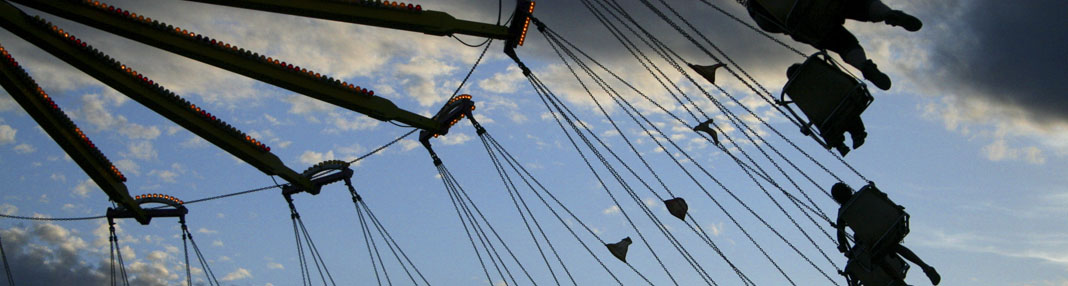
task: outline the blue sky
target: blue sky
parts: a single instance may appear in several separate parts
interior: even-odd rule
[[[890,92],[873,91],[876,101],[863,116],[870,135],[865,145],[844,158],[912,214],[912,231],[904,243],[939,270],[945,285],[1068,285],[1068,234],[1062,218],[1068,213],[1068,117],[1064,112],[1064,69],[1055,64],[1064,42],[1062,23],[1028,15],[1041,5],[1065,5],[1051,1],[1002,6],[995,1],[901,1],[886,1],[889,6],[913,12],[926,22],[917,34],[881,24],[849,23],[871,56],[895,81]],[[116,1],[117,6],[363,86],[413,112],[430,115],[451,95],[481,51],[448,38],[177,1]],[[0,41],[127,177],[131,194],[162,193],[189,200],[273,185],[269,177],[17,37],[0,30]],[[299,171],[325,159],[353,159],[409,131],[229,72],[52,16],[44,15],[63,28],[267,144],[290,167]],[[476,119],[604,241],[635,238],[627,260],[659,286],[670,282],[619,210],[629,214],[682,285],[703,283],[630,199],[616,206],[595,179],[517,68],[495,45],[461,91],[474,95]],[[412,136],[354,166],[353,183],[368,205],[433,285],[500,285],[499,277],[487,282],[429,156]],[[294,285],[300,278],[287,206],[276,189],[243,196],[189,205],[188,226],[224,285]],[[0,175],[8,185],[0,199],[0,212],[10,215],[60,217],[101,216],[109,205],[106,197],[5,92],[0,98]],[[108,253],[105,221],[41,223],[7,219],[0,221],[0,231],[18,286],[73,281],[105,284]],[[539,284],[553,283],[471,125],[461,122],[447,136],[433,140],[435,150]],[[670,188],[689,202],[691,213],[730,259],[759,285],[783,285],[787,283],[737,228],[616,105],[606,109]],[[319,196],[297,195],[294,202],[336,280],[343,284],[372,284],[374,279],[354,208],[341,185],[329,185]],[[832,267],[724,152],[709,145],[635,94],[623,94],[687,151],[823,270],[833,275]],[[783,69],[802,58],[753,33],[700,2],[671,2],[775,95],[784,82]],[[671,99],[579,3],[541,1],[535,13],[551,27],[659,101],[670,105]],[[184,270],[178,226],[173,220],[160,219],[145,227],[128,220],[119,224],[124,256],[139,285],[182,285]],[[642,165],[552,51],[544,36],[532,32],[518,55],[637,171]],[[699,179],[799,285],[831,284],[707,177]],[[737,82],[721,73],[721,85],[792,141],[855,187],[864,182]],[[530,202],[534,212],[580,285],[611,284],[611,279],[543,206]],[[738,285],[738,279],[721,258],[672,217],[647,189],[628,177],[637,194],[721,285]],[[638,3],[629,3],[632,13],[693,64],[712,64],[711,60]],[[420,5],[465,19],[495,22],[497,2],[454,0]],[[825,187],[836,181],[763,126],[761,146],[775,146]],[[610,256],[588,232],[577,233],[627,285],[643,283],[627,267]],[[846,261],[792,205],[786,206],[839,268]],[[831,215],[836,205],[806,181],[800,184]],[[690,83],[682,86],[708,111],[711,105]],[[742,8],[732,1],[711,1],[746,19]],[[914,285],[930,285],[915,267],[907,281]],[[741,150],[760,157],[753,142],[742,142]],[[622,199],[626,194],[613,182],[608,184],[612,194]],[[996,40],[1014,30],[1012,46]],[[396,264],[387,264],[394,279],[402,273]],[[813,50],[780,37],[805,52]],[[686,82],[681,75],[671,74],[673,82]],[[786,201],[775,189],[769,189],[780,202]]]

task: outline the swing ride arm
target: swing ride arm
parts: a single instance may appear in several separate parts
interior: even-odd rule
[[[444,134],[449,126],[442,121],[425,117],[400,108],[388,100],[358,87],[290,65],[217,41],[100,2],[73,0],[44,1],[26,0],[0,0],[0,25],[151,109],[269,175],[277,175],[293,184],[291,191],[306,191],[317,194],[319,185],[286,166],[263,145],[222,123],[203,111],[163,89],[125,66],[119,67],[116,62],[69,35],[55,35],[55,26],[51,32],[41,19],[33,19],[8,2],[17,3],[99,29],[314,98],[384,121],[394,120],[421,129],[430,134]],[[321,1],[292,1],[248,0],[226,1],[194,0],[200,2],[283,13],[439,35],[463,34],[505,40],[505,52],[513,56],[515,47],[523,44],[534,6],[531,0],[518,0],[512,21],[506,26],[459,20],[446,13],[398,6],[387,6],[368,1],[363,5]],[[130,199],[124,185],[113,187],[107,182],[100,184],[111,199],[132,210],[140,210],[137,206],[127,203]],[[82,166],[89,174],[96,167]],[[138,211],[138,220],[144,223],[142,211]],[[41,124],[47,130],[56,127]]]
[[[458,19],[448,13],[437,11],[425,10],[412,4],[404,6],[395,6],[377,1],[359,1],[351,2],[312,0],[299,1],[283,0],[187,0],[189,1],[293,15],[323,19],[416,32],[439,36],[448,36],[456,34],[461,34],[493,39],[504,40],[510,36],[508,27],[504,26]]]
[[[305,177],[289,168],[265,146],[251,139],[192,105],[139,75],[133,70],[103,56],[92,52],[93,48],[76,39],[73,35],[64,34],[57,28],[49,25],[41,20],[31,18],[15,7],[5,2],[0,2],[0,26],[57,57],[183,127],[269,175],[277,175],[299,187],[311,189],[315,186]],[[108,192],[111,199],[117,202],[123,202],[129,199],[128,193],[121,192]],[[91,168],[84,168],[90,173]],[[47,129],[51,126],[41,125]]]
[[[248,53],[238,52],[236,48],[221,48],[211,42],[174,32],[174,27],[161,23],[145,23],[128,16],[92,6],[81,1],[57,1],[11,0],[11,1],[93,27],[223,69],[280,87],[360,113],[379,120],[388,121],[393,120],[419,128],[429,130],[440,130],[441,126],[428,118],[399,108],[390,100],[370,94],[355,91],[334,81],[322,80],[326,77],[313,77],[252,57]]]
[[[35,84],[32,78],[18,67],[17,62],[0,46],[0,50],[6,58],[4,63],[0,64],[0,83],[12,97],[42,128],[87,174],[109,197],[113,201],[127,210],[128,215],[143,223],[147,223],[149,219],[146,213],[130,195],[124,182],[125,178],[65,114],[40,87]]]
[[[127,14],[115,13],[86,2],[74,0],[58,1],[9,0],[149,45],[327,102],[384,121],[394,120],[415,127],[433,132],[441,132],[446,127],[431,119],[400,108],[387,99],[357,91],[335,81],[325,81],[320,77],[311,77],[299,71],[295,72],[251,56],[243,50],[238,51],[237,47],[223,49],[191,34],[177,33],[180,29],[161,23],[141,22]],[[439,35],[465,34],[494,39],[506,40],[506,52],[510,52],[517,46],[523,43],[533,8],[533,1],[519,0],[510,26],[504,26],[461,20],[443,12],[383,6],[321,1],[246,0],[230,1],[194,0],[200,2],[362,24]]]

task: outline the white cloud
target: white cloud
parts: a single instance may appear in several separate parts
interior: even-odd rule
[[[123,160],[114,161],[114,165],[122,172],[137,175],[141,174],[139,165],[133,161],[129,159],[121,159]]]
[[[224,245],[224,243],[220,240],[215,240],[212,242],[212,246],[219,247],[223,247]]]
[[[153,145],[151,141],[136,141],[128,143],[128,152],[123,154],[136,159],[147,160],[156,158],[158,154]]]
[[[204,234],[217,234],[218,232],[218,231],[205,228],[200,228],[196,231],[199,233]]]
[[[103,100],[101,94],[86,94],[81,98],[82,102],[82,106],[75,114],[79,115],[80,118],[87,121],[98,130],[110,129],[120,123],[119,119],[113,116],[113,112],[107,109],[107,103]]]
[[[1021,160],[1033,164],[1044,164],[1050,155],[1061,157],[1068,156],[1068,128],[1068,123],[1038,123],[1030,119],[1026,111],[1016,107],[1001,105],[979,98],[947,95],[936,101],[930,101],[920,107],[925,119],[941,121],[946,129],[969,137],[990,142],[979,151],[984,157],[992,161],[1012,161]]]
[[[1032,164],[1044,164],[1046,160],[1042,153],[1042,150],[1034,146],[1022,148],[1015,148],[1008,146],[1005,139],[998,139],[983,148],[982,152],[989,160],[993,161],[1014,160],[1023,159]]]
[[[156,250],[149,253],[146,258],[152,261],[157,262],[161,262],[169,256],[166,252]]]
[[[418,147],[422,146],[423,145],[419,142],[415,140],[405,139],[401,139],[403,140],[399,141],[403,151],[409,151]]]
[[[5,97],[0,97],[0,112],[9,111],[15,109],[16,106],[18,106],[16,101],[12,98],[8,96],[3,96]]]
[[[509,65],[505,72],[495,74],[490,78],[484,79],[478,82],[479,87],[484,90],[495,93],[504,94],[508,94],[515,93],[522,83],[519,81],[523,81],[525,77],[517,66]]]
[[[172,136],[179,132],[180,131],[185,130],[181,127],[176,125],[172,126],[169,126],[167,129],[166,133],[168,136]]]
[[[273,126],[277,126],[281,124],[279,120],[276,118],[270,115],[265,113],[266,114],[263,114],[264,119]]]
[[[17,213],[19,209],[15,206],[7,203],[2,203],[4,204],[0,204],[0,214],[7,215],[13,215]]]
[[[276,269],[283,270],[284,268],[284,266],[282,264],[274,262],[271,262],[267,263],[267,268],[270,269]]]
[[[336,159],[334,153],[332,150],[325,153],[321,153],[308,150],[303,153],[299,158],[300,162],[308,165],[312,165],[323,161]]]
[[[202,138],[192,133],[189,138],[183,142],[179,143],[180,146],[186,148],[200,148],[208,146],[208,142]]]
[[[369,130],[379,125],[381,121],[360,114],[344,113],[331,112],[329,120],[332,126],[334,126],[343,131],[350,131]]]
[[[647,207],[652,208],[660,204],[660,200],[659,202],[656,198],[649,197],[644,199],[643,202],[646,206]]]
[[[285,98],[286,102],[290,103],[289,113],[296,114],[304,114],[324,112],[330,111],[337,108],[326,102],[305,96],[303,95],[295,94]]]
[[[231,281],[244,279],[251,278],[252,274],[246,269],[242,268],[239,268],[233,272],[229,273],[222,278],[220,279],[223,281]]]
[[[159,177],[163,181],[169,183],[175,183],[177,182],[176,178],[180,175],[174,171],[168,170],[153,170],[147,175],[151,176],[155,176]]]
[[[65,182],[66,180],[66,176],[60,173],[54,173],[50,175],[50,178],[54,181],[61,182]]]
[[[6,124],[0,124],[0,145],[9,144],[15,142],[15,137],[18,130]]]
[[[606,209],[602,210],[602,213],[606,215],[610,215],[617,214],[621,212],[621,210],[618,206],[614,205]]]
[[[702,228],[705,229],[710,230],[712,235],[715,236],[719,236],[723,231],[723,223],[721,222],[717,224],[712,224],[706,225],[706,226]]]
[[[473,138],[465,133],[451,133],[445,136],[441,136],[437,139],[443,144],[448,145],[457,145],[462,144],[469,141]]]
[[[162,134],[161,130],[156,126],[144,126],[139,124],[133,123],[129,123],[126,118],[120,115],[118,120],[126,125],[119,130],[121,134],[126,136],[130,139],[137,139],[152,140],[158,137]]]
[[[35,147],[29,144],[24,143],[22,144],[17,145],[13,148],[16,153],[21,154],[25,154],[32,153],[36,151]]]
[[[442,103],[452,91],[442,86],[437,86],[436,78],[450,74],[458,68],[439,59],[422,56],[417,56],[409,59],[409,61],[395,66],[395,76],[402,86],[406,86],[407,96],[416,100],[420,106],[431,106],[436,103]]]
[[[73,189],[73,193],[83,198],[87,198],[90,191],[99,191],[100,189],[95,182],[91,179],[87,179],[80,183]]]

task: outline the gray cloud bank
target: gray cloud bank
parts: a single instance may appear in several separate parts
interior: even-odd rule
[[[928,34],[933,44],[928,52],[931,56],[931,69],[911,76],[915,78],[934,77],[932,84],[948,92],[954,92],[963,97],[979,97],[1025,109],[1033,120],[1041,123],[1068,122],[1068,54],[1065,50],[1068,45],[1068,21],[1064,21],[1064,11],[1068,10],[1068,2],[1055,0],[1011,1],[980,0],[976,1],[947,1],[940,3],[926,3],[918,5],[928,26],[943,25],[948,28],[938,33]]]
[[[51,223],[37,223],[26,227],[16,227],[0,230],[4,251],[16,285],[41,286],[62,285],[110,285],[109,255],[93,247],[71,230]],[[166,271],[159,271],[159,267],[147,267],[147,264],[135,261],[135,254],[126,249],[124,253],[131,285],[168,285]],[[0,271],[1,280],[7,280],[6,274]]]

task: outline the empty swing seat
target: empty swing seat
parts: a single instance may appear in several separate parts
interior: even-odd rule
[[[887,195],[879,190],[872,184],[868,184],[855,193],[851,199],[841,208],[839,215],[840,221],[853,230],[855,240],[857,245],[863,245],[871,257],[878,258],[885,256],[894,247],[901,242],[909,232],[909,215],[905,212],[903,207],[892,202]]]
[[[849,126],[859,119],[860,115],[874,100],[864,84],[840,69],[825,52],[819,52],[809,57],[803,64],[795,65],[788,73],[790,78],[784,87],[778,104],[784,106],[802,125],[802,133],[811,136],[824,147],[829,149],[842,142]],[[790,105],[792,102],[808,119],[801,117]],[[788,95],[790,100],[785,99]]]

